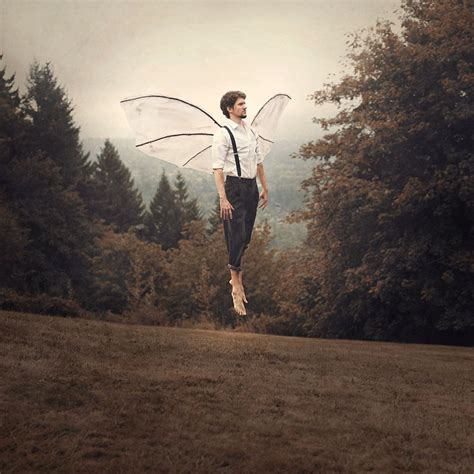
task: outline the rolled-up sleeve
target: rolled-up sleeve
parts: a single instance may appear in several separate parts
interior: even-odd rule
[[[223,133],[224,128],[220,128],[215,134],[214,133],[211,151],[212,159],[212,169],[224,168],[225,161],[229,147],[227,137]]]

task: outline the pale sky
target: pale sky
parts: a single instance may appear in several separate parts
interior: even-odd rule
[[[133,136],[119,103],[123,98],[146,94],[157,94],[177,97],[196,104],[220,120],[223,116],[219,108],[220,97],[228,90],[240,89],[247,94],[248,116],[250,120],[265,101],[277,93],[288,93],[292,99],[281,120],[278,131],[282,138],[310,138],[316,127],[310,119],[315,116],[326,116],[330,109],[316,108],[307,97],[330,79],[330,74],[340,74],[346,49],[346,33],[374,25],[377,18],[398,21],[394,10],[399,7],[399,0],[324,0],[279,2],[257,1],[224,1],[216,2],[83,0],[61,1],[40,1],[0,0],[0,52],[9,77],[14,72],[21,92],[25,91],[26,78],[30,64],[36,59],[42,65],[50,60],[56,78],[65,89],[74,107],[74,118],[83,138],[93,137],[108,138]]]

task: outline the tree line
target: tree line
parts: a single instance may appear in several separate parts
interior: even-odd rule
[[[452,0],[406,0],[402,2],[401,33],[394,32],[391,24],[380,20],[368,33],[356,32],[348,39],[348,72],[337,82],[329,83],[311,96],[316,106],[329,102],[339,107],[335,117],[315,119],[326,133],[322,138],[302,145],[295,157],[316,162],[301,184],[306,191],[305,207],[287,218],[291,222],[305,222],[308,230],[304,244],[288,250],[271,248],[272,230],[266,223],[256,229],[244,260],[244,281],[248,281],[249,317],[237,321],[232,312],[225,247],[217,200],[212,216],[204,220],[196,199],[190,197],[184,178],[180,173],[172,185],[163,172],[152,201],[147,208],[113,145],[108,139],[94,161],[83,151],[72,115],[73,106],[54,76],[50,65],[31,65],[26,93],[21,97],[15,88],[14,75],[7,79],[4,67],[0,72],[0,307],[53,314],[110,313],[157,324],[209,321],[216,327],[243,326],[252,331],[300,336],[472,344],[474,337],[474,204],[473,105],[474,87],[472,34],[474,23],[471,2]]]

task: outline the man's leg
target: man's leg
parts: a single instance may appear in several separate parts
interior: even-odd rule
[[[226,186],[225,184],[227,198],[234,208],[232,215],[232,219],[227,219],[223,221],[224,231],[229,258],[228,267],[231,275],[232,295],[235,310],[240,315],[245,315],[246,313],[244,304],[245,296],[240,277],[241,269],[241,259],[245,242],[245,217],[246,209],[239,182],[230,180],[226,180]]]
[[[236,312],[241,316],[246,315],[246,310],[244,305],[244,301],[247,302],[244,294],[239,275],[241,273],[231,269],[231,278],[230,282],[232,286],[232,290],[231,293],[233,301],[233,305]]]
[[[244,220],[245,230],[245,242],[243,247],[242,254],[240,260],[241,271],[239,273],[239,279],[243,294],[243,300],[248,303],[245,293],[243,282],[243,256],[250,243],[254,225],[257,213],[259,198],[259,194],[258,187],[255,181],[252,185],[247,191],[246,198],[246,211]]]
[[[248,301],[245,294],[245,289],[243,283],[243,257],[241,257],[240,264],[241,270],[238,272],[233,272],[231,269],[231,280],[229,280],[229,284],[231,284],[234,288],[238,288],[240,285],[240,287],[242,291],[241,295],[244,302],[248,304]]]

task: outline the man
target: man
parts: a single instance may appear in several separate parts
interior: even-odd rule
[[[217,189],[220,199],[220,216],[223,221],[226,243],[229,257],[228,266],[231,275],[232,295],[234,308],[238,315],[246,315],[244,302],[248,303],[245,294],[242,276],[242,257],[249,244],[256,216],[258,204],[261,198],[260,208],[265,209],[268,203],[268,191],[262,158],[259,152],[257,141],[258,134],[243,119],[247,117],[246,94],[240,91],[229,91],[221,98],[220,107],[227,119],[223,127],[214,135],[212,147],[213,170]],[[256,180],[257,175],[262,187],[260,195]],[[235,154],[232,139],[234,138],[237,156]]]

